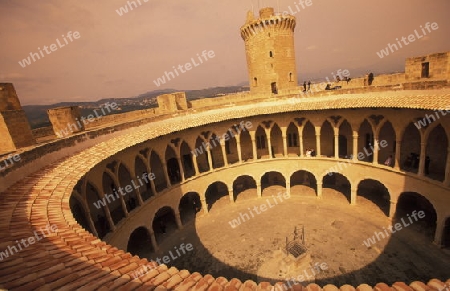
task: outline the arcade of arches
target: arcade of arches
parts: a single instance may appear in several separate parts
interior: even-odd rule
[[[428,111],[387,109],[381,110],[355,110],[323,111],[316,113],[291,113],[252,117],[245,119],[253,124],[249,131],[235,132],[235,137],[209,148],[198,155],[192,154],[197,149],[202,149],[203,144],[224,133],[242,120],[224,122],[185,130],[139,144],[103,161],[83,177],[74,189],[70,201],[70,206],[75,218],[84,228],[113,245],[133,253],[138,253],[143,241],[148,242],[152,251],[158,251],[166,233],[175,233],[180,230],[200,213],[205,216],[214,211],[217,202],[226,199],[229,204],[238,203],[240,195],[254,189],[254,197],[264,197],[266,192],[275,186],[293,195],[292,189],[301,185],[303,195],[315,196],[319,199],[323,198],[324,189],[330,188],[341,194],[352,205],[357,205],[360,197],[370,200],[389,218],[410,213],[413,209],[426,211],[426,232],[430,242],[445,248],[450,248],[450,211],[447,206],[450,202],[450,167],[449,126],[441,121],[437,121],[424,128],[418,129],[413,123]],[[131,185],[139,186],[98,208],[93,205],[110,193]],[[138,183],[139,178],[149,173],[153,174],[153,179]],[[306,151],[314,148],[315,155],[307,156]],[[385,147],[378,146],[383,140]],[[392,164],[385,164],[389,158]]]

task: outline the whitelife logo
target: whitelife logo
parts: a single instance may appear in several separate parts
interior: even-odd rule
[[[146,274],[150,271],[157,268],[157,267],[163,263],[166,264],[170,263],[170,262],[175,260],[188,252],[192,251],[194,248],[192,244],[190,243],[186,244],[182,243],[179,247],[174,246],[174,249],[177,255],[171,252],[173,251],[171,250],[169,251],[169,255],[164,256],[161,258],[158,257],[156,260],[152,260],[157,262],[158,266],[153,266],[145,265],[137,270],[132,275],[134,279],[136,279]]]
[[[404,228],[425,217],[425,213],[426,212],[422,211],[417,212],[415,209],[411,214],[412,215],[407,214],[408,219],[410,223],[409,224],[403,219],[405,218],[401,218],[402,223],[398,222],[393,226],[391,225],[387,227],[387,229],[383,227],[385,233],[381,232],[375,232],[373,236],[368,238],[367,240],[363,241],[363,244],[367,247],[369,247],[377,242],[382,241],[380,240],[389,237],[391,233],[392,234],[403,229]],[[413,221],[411,217],[415,219]]]
[[[31,61],[32,59],[34,63],[35,62],[40,59],[45,57],[45,56],[43,52],[44,50],[47,55],[49,55],[57,50],[69,44],[69,41],[65,38],[67,37],[70,41],[70,43],[77,39],[81,37],[79,32],[77,31],[73,32],[71,31],[67,32],[66,36],[62,35],[63,39],[62,43],[59,38],[57,39],[56,40],[56,45],[55,43],[50,45],[51,46],[44,46],[42,50],[39,46],[38,49],[39,53],[36,53],[30,52],[30,56],[27,57],[29,58],[24,59],[21,61],[19,61],[19,65],[24,69],[27,65],[31,65]]]
[[[192,69],[194,68],[192,67],[197,67],[204,62],[208,61],[208,59],[211,59],[215,57],[215,54],[213,50],[208,51],[204,50],[201,55],[197,54],[197,59],[199,63],[197,63],[193,56],[190,60],[192,62],[189,62],[183,65],[178,65],[178,67],[173,66],[174,71],[168,71],[170,72],[165,71],[163,76],[158,78],[156,78],[158,79],[153,81],[157,87],[158,87],[175,78],[175,77],[180,75],[178,71],[179,70],[183,74]]]
[[[439,29],[438,23],[434,22],[430,24],[428,21],[425,25],[425,29],[420,25],[421,32],[423,33],[422,35],[415,29],[413,34],[408,35],[408,37],[402,36],[401,41],[397,38],[396,37],[397,44],[393,44],[389,43],[387,47],[375,53],[377,54],[379,58],[384,58],[384,57],[389,55],[390,54],[389,50],[393,53],[398,50],[403,47],[402,43],[406,46],[415,41],[422,38],[427,35],[427,30],[429,34],[430,33],[435,30]],[[395,47],[395,51],[394,50]]]
[[[34,236],[31,236],[25,239],[21,239],[20,242],[17,239],[16,242],[18,244],[12,246],[8,246],[6,250],[4,251],[0,251],[0,261],[2,261],[7,258],[11,255],[12,256],[22,250],[22,249],[27,247],[41,240],[47,236],[50,236],[50,234],[55,233],[58,229],[56,225],[48,225],[44,228],[40,228],[39,231],[34,231]],[[42,237],[40,235],[41,233]]]

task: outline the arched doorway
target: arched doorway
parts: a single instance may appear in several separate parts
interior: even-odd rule
[[[195,192],[188,192],[181,198],[179,206],[180,218],[183,225],[195,219],[196,215],[201,209],[201,203],[199,194]]]
[[[256,197],[256,191],[257,187],[256,182],[253,177],[252,177],[248,175],[244,175],[236,178],[236,179],[233,183],[233,197],[235,201],[237,200],[239,195],[240,199]],[[251,189],[253,190],[251,191],[247,191]]]
[[[222,182],[215,182],[208,186],[208,187],[205,193],[206,202],[208,206],[208,211],[212,209],[213,205],[217,206],[218,207],[228,204],[230,200],[229,199],[228,194],[229,196],[228,187]]]
[[[283,141],[282,134],[280,127],[275,123],[272,128],[270,132],[271,145],[272,149],[272,157],[283,157],[284,155]]]
[[[302,196],[316,196],[317,194],[317,182],[315,176],[311,173],[307,171],[303,170],[299,170],[292,174],[290,178],[291,194],[298,193]]]
[[[262,196],[267,195],[271,196],[272,195],[276,195],[279,193],[285,193],[286,191],[286,180],[282,174],[278,172],[272,171],[270,172],[266,172],[261,178],[261,186]]]
[[[119,192],[119,187],[115,183],[112,177],[106,172],[104,172],[102,181],[103,188],[103,192],[105,197],[105,201],[110,211],[111,217],[115,225],[122,219],[125,217],[125,212],[122,203],[122,196]]]
[[[403,134],[401,146],[401,161],[400,165],[401,169],[405,171],[417,173],[419,164],[419,159],[421,148],[420,144],[421,142],[421,136],[418,130],[414,124],[410,123],[406,128]]]
[[[150,235],[148,230],[144,227],[139,227],[132,232],[129,238],[129,240],[127,246],[127,252],[131,253],[132,255],[136,255],[142,257],[147,257],[151,253],[154,251],[152,247]]]
[[[155,237],[158,244],[163,240],[172,234],[178,229],[177,225],[174,210],[170,207],[166,206],[159,209],[156,213],[152,223],[152,227],[155,234]]]
[[[403,192],[399,197],[397,203],[396,214],[395,212],[394,222],[399,222],[405,224],[412,224],[407,228],[413,230],[417,233],[420,233],[430,241],[433,241],[436,228],[437,215],[434,207],[427,198],[418,193],[414,192]],[[417,220],[413,218],[413,224],[410,220],[414,212],[417,213],[421,211],[425,212],[424,213],[424,217]]]
[[[446,132],[440,123],[430,133],[428,137],[427,142],[424,174],[429,177],[436,180],[440,181],[444,181],[446,168],[448,149],[448,140]]]
[[[152,151],[150,157],[150,168],[152,172],[155,176],[154,182],[155,186],[157,192],[160,192],[167,188],[167,184],[166,180],[163,166],[160,158],[156,152]]]
[[[181,156],[185,179],[189,179],[189,178],[194,176],[195,174],[195,170],[193,162],[193,158],[194,158],[191,150],[188,144],[184,141],[181,143],[180,150],[180,154]]]
[[[340,199],[339,196],[343,195],[347,202],[351,203],[351,184],[349,180],[343,175],[335,172],[331,172],[323,177],[323,196],[329,196],[332,198]]]
[[[139,187],[139,191],[142,199],[144,201],[148,200],[151,197],[155,195],[155,193],[153,193],[150,180],[152,176],[148,171],[143,159],[139,156],[138,155],[135,159],[135,172],[144,184],[143,186]],[[148,177],[146,179],[142,178],[144,177]]]
[[[86,215],[86,213],[82,205],[83,204],[79,202],[77,198],[76,199],[73,195],[70,197],[69,204],[70,208],[73,215],[76,221],[86,230],[92,233],[92,231],[90,225],[88,221],[89,218]]]
[[[369,201],[374,204],[378,206],[381,211],[387,216],[389,216],[390,206],[390,195],[388,190],[381,182],[371,179],[367,179],[361,181],[358,186],[357,193],[357,204],[363,204]],[[361,201],[361,198],[365,198],[366,201]]]
[[[181,174],[179,165],[177,157],[175,151],[172,147],[168,146],[167,145],[165,156],[165,158],[167,166],[167,170],[171,186],[172,185],[176,184],[181,181]]]

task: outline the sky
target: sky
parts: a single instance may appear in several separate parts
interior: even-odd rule
[[[240,27],[245,23],[247,11],[252,10],[257,14],[261,7],[274,7],[277,12],[292,11],[297,21],[295,33],[295,52],[299,81],[330,78],[338,70],[349,70],[351,77],[357,77],[369,72],[378,73],[404,72],[405,58],[450,51],[450,0],[383,0],[373,1],[349,0],[310,0],[310,6],[300,4],[301,0],[232,0],[222,1],[200,0],[133,0],[138,5],[131,10],[127,0],[90,1],[86,0],[43,0],[39,1],[21,0],[0,0],[0,83],[13,82],[22,105],[41,105],[62,102],[94,101],[106,98],[132,97],[150,91],[164,89],[190,90],[221,86],[241,85],[248,80],[244,43],[240,35]],[[205,50],[214,52],[214,56],[188,71],[158,86],[153,82],[175,67],[190,62]],[[416,32],[422,37],[380,58],[376,53],[400,39]],[[428,22],[436,22],[438,28],[424,34],[421,29]],[[42,55],[33,62],[29,53],[39,54],[41,50]],[[128,11],[119,16],[120,7],[128,7]],[[29,64],[22,63],[30,56]]]

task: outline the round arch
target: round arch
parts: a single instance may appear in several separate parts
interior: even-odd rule
[[[398,222],[405,224],[406,223],[411,224],[411,228],[417,231],[417,233],[421,233],[425,236],[431,241],[433,241],[437,223],[437,214],[434,206],[426,197],[419,193],[415,192],[402,192],[397,201],[397,205],[395,215],[393,221]],[[421,219],[412,218],[413,214],[414,213],[419,213],[420,211],[424,211],[424,217]],[[410,221],[411,217],[413,222]]]
[[[351,203],[351,182],[347,177],[342,174],[335,172],[329,172],[327,175],[323,176],[323,195],[326,196],[336,197],[338,199],[339,196],[343,195],[347,201],[347,202]]]
[[[137,228],[131,233],[131,234],[128,241],[127,248],[127,252],[131,253],[132,255],[136,255],[141,257],[145,257],[147,256],[154,251],[152,247],[151,240],[151,236],[149,231],[146,227],[142,226]]]
[[[316,196],[317,194],[317,181],[315,177],[311,172],[304,170],[299,170],[295,172],[290,176],[290,181],[291,193],[302,193],[299,195],[306,196]]]
[[[242,195],[246,197],[244,198],[256,197],[256,193],[257,185],[256,181],[252,176],[248,175],[243,175],[236,178],[233,183],[233,199],[236,201],[240,195]],[[256,189],[253,191],[248,191],[246,190],[251,190],[249,189]]]
[[[265,192],[269,192],[272,194],[275,194],[281,191],[285,191],[286,189],[286,179],[282,173],[274,171],[264,173],[261,177],[261,188],[262,196],[264,196]]]
[[[357,186],[357,204],[373,203],[387,216],[389,216],[390,206],[390,195],[389,191],[386,186],[379,181],[371,179],[364,179],[359,182]]]
[[[207,206],[209,211],[212,209],[213,205],[220,206],[225,205],[223,204],[228,204],[230,200],[229,201],[228,194],[229,196],[228,188],[226,184],[220,181],[218,181],[213,183],[208,186],[205,192],[205,197]]]
[[[158,244],[173,233],[178,229],[175,216],[175,211],[169,206],[164,206],[159,209],[155,214],[152,223],[152,228],[155,235],[156,240]]]
[[[195,219],[196,215],[201,209],[202,205],[201,204],[200,195],[196,192],[189,192],[185,194],[184,194],[182,198],[180,200],[179,206],[179,210],[181,222],[184,225],[191,221]]]

